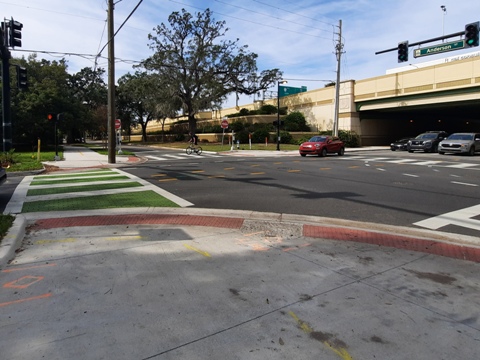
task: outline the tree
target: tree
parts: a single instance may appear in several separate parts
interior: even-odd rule
[[[166,117],[175,117],[176,113],[180,106],[177,99],[172,99],[168,85],[162,84],[157,75],[144,72],[138,71],[133,74],[127,74],[121,77],[118,81],[119,84],[117,94],[118,101],[117,106],[122,120],[130,122],[133,125],[140,125],[142,129],[142,141],[147,142],[147,126],[150,121],[156,119],[163,119],[163,126]]]
[[[13,90],[11,95],[12,99],[12,111],[13,137],[14,143],[21,144],[36,144],[38,139],[52,143],[54,139],[54,132],[52,124],[48,124],[47,119],[47,113],[72,113],[76,106],[70,90],[67,85],[68,76],[66,63],[64,59],[57,61],[37,60],[36,55],[34,54],[29,56],[27,60],[23,58],[19,59],[12,59],[11,64],[19,65],[27,69],[29,88],[25,91]],[[58,123],[59,130],[64,133],[69,126],[66,122]]]
[[[70,76],[68,84],[78,104],[82,105],[79,109],[79,115],[74,126],[71,130],[69,136],[74,139],[79,137],[83,137],[83,133],[88,131],[92,137],[97,137],[106,132],[106,124],[107,118],[106,114],[107,98],[107,87],[103,79],[105,72],[103,68],[94,69],[86,67],[82,69],[77,73]]]
[[[196,132],[196,121],[195,116],[199,111],[218,108],[230,93],[251,94],[268,88],[281,78],[281,72],[277,69],[262,71],[258,76],[256,62],[257,54],[248,52],[246,46],[238,47],[238,41],[218,40],[226,35],[225,21],[216,22],[212,17],[212,12],[208,9],[194,17],[184,9],[180,12],[173,12],[168,19],[170,27],[164,24],[157,26],[155,35],[149,34],[150,47],[155,53],[143,62],[142,66],[148,71],[157,74],[162,83],[169,84],[173,92],[172,99],[177,99],[181,102],[183,113],[188,116],[189,128],[191,132]]]

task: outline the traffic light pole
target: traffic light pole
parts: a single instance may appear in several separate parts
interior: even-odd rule
[[[2,26],[2,38],[1,49],[2,71],[2,111],[3,119],[2,117],[3,133],[3,152],[9,152],[12,146],[12,130],[11,117],[10,86],[10,75],[9,68],[10,52],[7,47],[8,41],[8,36],[7,23],[3,21]]]
[[[442,40],[450,38],[459,36],[464,35],[464,31],[460,32],[454,33],[451,34],[438,37],[414,43],[408,43],[409,47],[420,45],[440,40]],[[375,56],[376,55],[398,50],[398,45],[397,47],[375,52]]]

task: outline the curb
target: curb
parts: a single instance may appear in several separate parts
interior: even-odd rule
[[[256,228],[262,227],[266,229],[279,228],[278,224],[300,224],[302,229],[299,236],[322,240],[345,241],[364,243],[403,250],[419,252],[480,263],[480,248],[475,240],[465,236],[453,242],[454,234],[440,234],[425,230],[370,224],[350,222],[326,218],[308,217],[302,219],[297,215],[236,211],[223,216],[213,211],[206,209],[179,209],[171,210],[160,208],[141,209],[137,208],[124,211],[113,211],[106,216],[103,211],[78,211],[44,214],[27,214],[18,216],[0,248],[0,266],[4,265],[14,257],[14,253],[21,245],[27,223],[32,224],[34,229],[48,229],[62,227],[83,226],[142,225],[169,224],[179,226],[202,226],[214,228],[235,228],[239,229],[246,225],[254,223]]]
[[[8,262],[14,258],[16,252],[20,247],[22,242],[25,235],[26,223],[27,223],[26,218],[22,215],[17,215],[14,221],[12,226],[9,230],[7,234],[3,239],[0,245],[0,267],[5,266]]]

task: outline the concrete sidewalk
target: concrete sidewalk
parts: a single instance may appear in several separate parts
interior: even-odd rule
[[[116,154],[115,157],[116,162],[113,164],[108,163],[108,155],[104,155],[90,149],[90,148],[82,146],[74,146],[64,145],[64,158],[57,161],[47,161],[42,163],[48,166],[54,166],[65,170],[68,169],[89,168],[108,167],[118,167],[133,163],[137,163],[143,160],[135,156],[121,155]]]

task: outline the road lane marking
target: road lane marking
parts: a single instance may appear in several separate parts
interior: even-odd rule
[[[412,177],[418,178],[420,176],[412,174],[405,173],[401,175]]]
[[[250,173],[250,175],[262,175],[266,173],[264,172],[254,172]]]
[[[294,170],[288,170],[287,172],[291,173],[300,172],[302,171],[300,170],[292,169]]]
[[[206,257],[211,257],[211,256],[208,252],[204,251],[201,250],[190,245],[186,244],[183,245],[188,249],[196,252]]]
[[[454,181],[451,181],[451,183],[461,185],[476,187],[478,187],[478,185],[476,184],[467,183]]]
[[[412,224],[429,229],[436,230],[442,227],[450,225],[456,225],[458,226],[476,230],[480,230],[480,220],[471,219],[479,215],[480,215],[480,205],[474,206],[447,213],[432,217]]]

